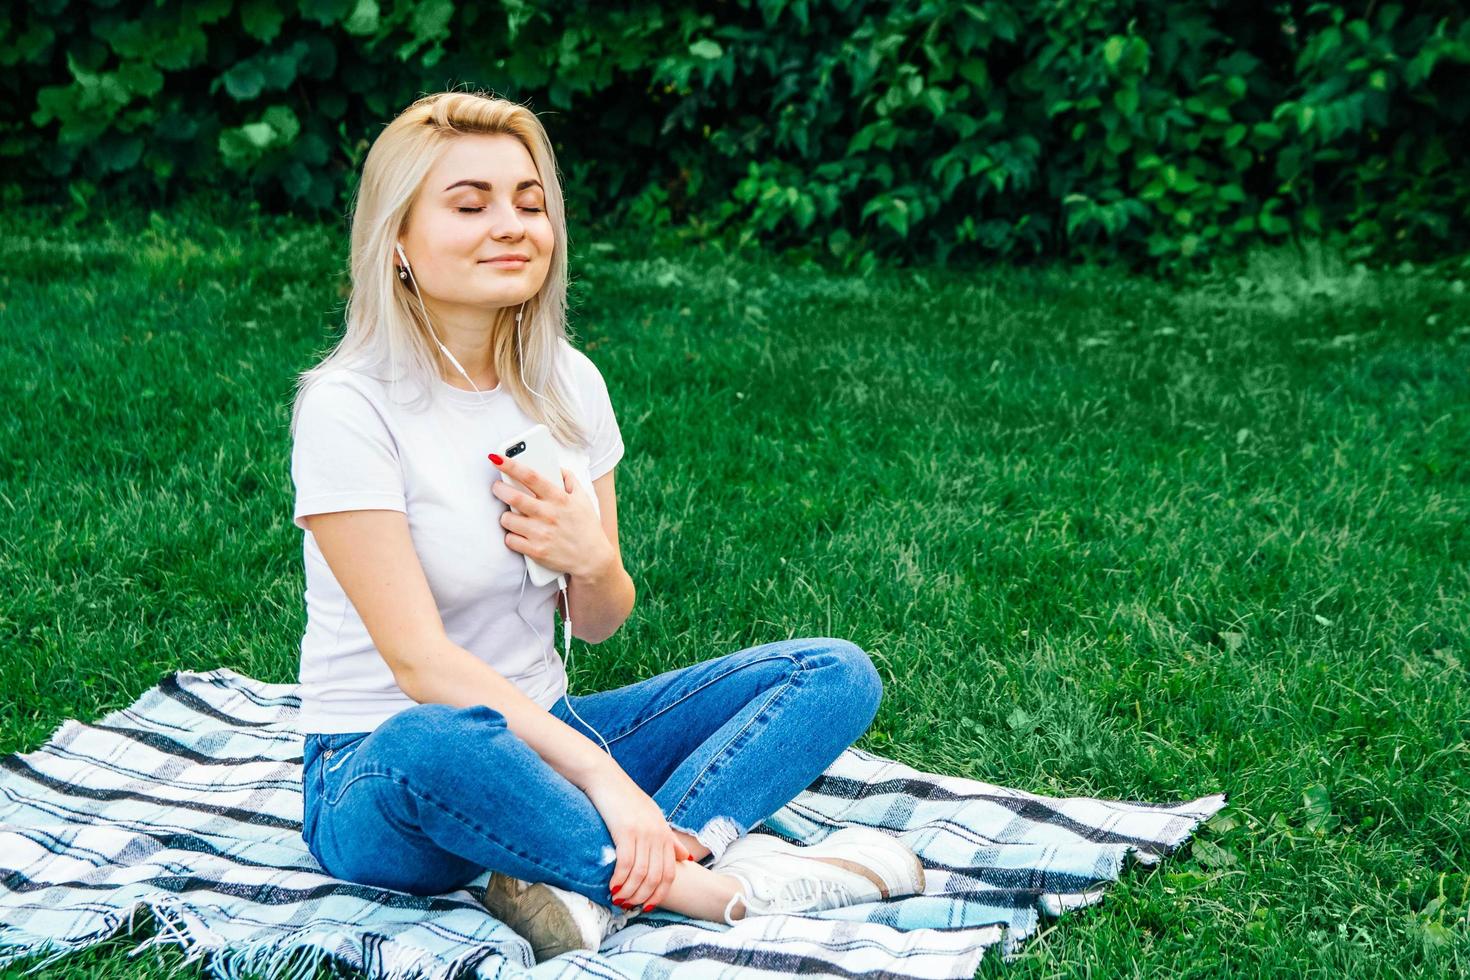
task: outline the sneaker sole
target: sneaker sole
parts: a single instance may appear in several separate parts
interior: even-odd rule
[[[573,950],[588,949],[581,932],[570,911],[543,883],[534,883],[517,897],[508,890],[499,876],[493,876],[481,901],[487,910],[530,943],[538,963]]]
[[[796,850],[803,858],[839,858],[845,870],[856,870],[848,866],[852,861],[842,852],[854,845],[879,845],[879,854],[867,856],[882,867],[874,868],[886,882],[901,883],[897,890],[883,886],[890,893],[888,897],[899,897],[923,893],[926,887],[923,867],[919,858],[905,847],[903,856],[896,854],[896,839],[875,829],[861,826],[849,826],[836,831],[820,842],[807,846],[795,845]],[[749,834],[742,838],[740,858],[772,855],[791,856],[794,846],[770,834]]]

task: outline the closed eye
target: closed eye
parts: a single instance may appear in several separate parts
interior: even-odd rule
[[[484,207],[474,208],[469,208],[461,207],[456,209],[460,213],[477,213],[483,211]],[[522,210],[528,211],[534,213],[541,213],[543,209],[537,208],[522,208]]]

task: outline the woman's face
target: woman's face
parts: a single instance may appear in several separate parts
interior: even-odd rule
[[[517,138],[506,134],[476,134],[457,137],[428,174],[411,209],[401,241],[421,295],[443,307],[460,306],[487,310],[519,305],[534,295],[546,279],[555,242],[542,187],[531,154]],[[523,255],[528,261],[493,261],[514,254]]]

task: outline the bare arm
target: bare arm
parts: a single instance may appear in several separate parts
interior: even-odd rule
[[[318,514],[304,518],[332,572],[358,612],[379,653],[388,664],[400,689],[416,702],[463,706],[486,704],[506,716],[508,727],[569,781],[583,789],[592,781],[626,775],[598,745],[532,701],[503,675],[448,638],[412,542],[406,514],[392,510],[357,510]]]
[[[622,563],[618,533],[618,522],[614,470],[610,470],[592,482],[599,506],[600,521],[611,548],[607,559],[596,572],[568,577],[567,600],[572,604],[572,635],[590,644],[598,644],[615,632],[628,617],[636,600],[636,588]],[[558,591],[555,605],[565,621],[567,612],[562,594]]]

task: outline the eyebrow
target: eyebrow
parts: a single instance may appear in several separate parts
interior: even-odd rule
[[[486,192],[491,191],[491,183],[479,180],[464,179],[456,182],[445,188],[446,192],[460,186],[470,186]],[[514,189],[518,192],[529,187],[535,186],[544,189],[539,181],[534,179],[522,180]]]

